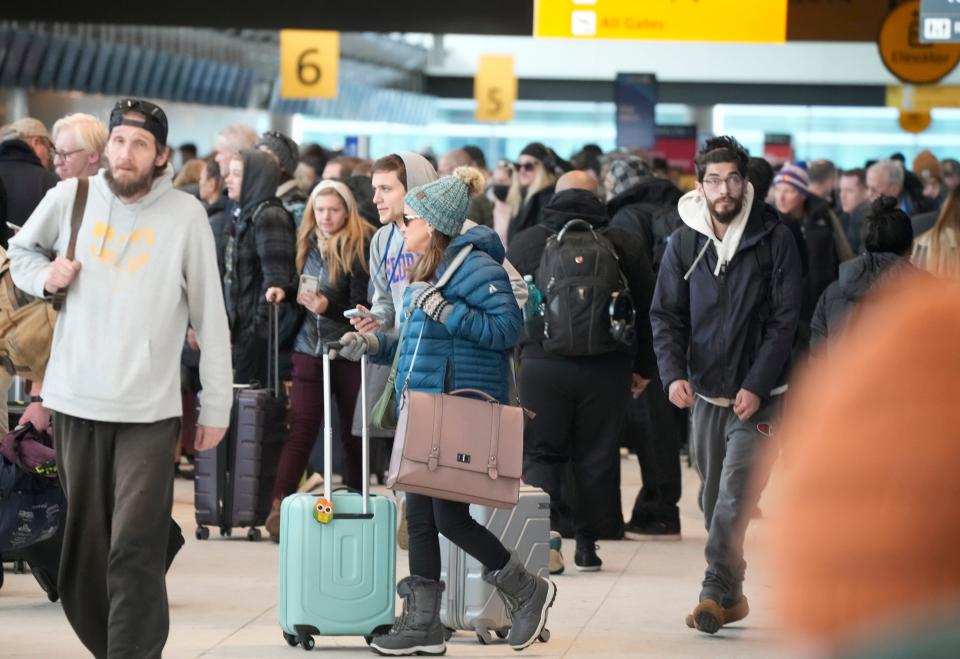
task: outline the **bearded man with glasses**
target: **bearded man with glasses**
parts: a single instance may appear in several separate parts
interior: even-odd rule
[[[696,156],[698,186],[677,203],[683,225],[671,235],[661,265],[650,314],[659,369],[671,402],[679,408],[693,408],[692,452],[702,482],[701,501],[708,537],[705,552],[707,566],[697,606],[685,621],[688,626],[709,634],[745,617],[749,610],[743,591],[744,572],[743,545],[747,525],[770,470],[761,457],[773,438],[780,397],[785,391],[802,296],[802,274],[796,243],[790,231],[761,199],[754,200],[754,190],[747,178],[749,154],[734,138],[726,136],[709,139]]]

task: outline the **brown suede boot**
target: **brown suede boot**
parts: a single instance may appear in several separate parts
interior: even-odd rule
[[[272,541],[279,544],[280,530],[280,513],[281,499],[274,499],[272,503],[271,510],[266,519],[264,526]]]
[[[727,608],[723,608],[715,600],[705,600],[698,605],[692,614],[687,615],[685,621],[687,626],[711,634],[716,633],[721,627],[744,619],[749,613],[749,605],[746,596],[742,596],[735,604]]]

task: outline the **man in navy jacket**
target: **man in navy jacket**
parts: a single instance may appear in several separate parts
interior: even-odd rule
[[[680,200],[677,207],[684,224],[670,238],[659,273],[650,314],[660,375],[671,401],[680,408],[693,408],[695,462],[703,483],[701,501],[708,537],[705,553],[707,567],[698,605],[687,619],[687,625],[709,634],[747,615],[749,609],[741,587],[744,578],[743,541],[750,515],[756,506],[769,469],[761,464],[761,449],[772,438],[779,397],[787,389],[786,379],[801,306],[802,276],[795,238],[762,200],[754,200],[753,188],[747,179],[748,153],[732,136],[709,139],[697,154],[698,186]]]

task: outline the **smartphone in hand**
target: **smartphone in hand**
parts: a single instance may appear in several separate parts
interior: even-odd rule
[[[298,291],[298,295],[307,292],[315,296],[318,294],[319,288],[319,280],[317,277],[303,274],[300,278]]]

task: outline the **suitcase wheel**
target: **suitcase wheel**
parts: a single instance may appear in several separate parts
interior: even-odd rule
[[[315,646],[315,642],[312,636],[308,635],[301,635],[299,639],[300,646],[306,651],[312,650]]]
[[[247,539],[252,542],[260,541],[262,535],[259,529],[255,527],[251,527],[247,533]]]
[[[220,535],[220,537],[230,537],[232,534],[232,529],[228,527],[220,527],[219,531]]]
[[[492,642],[492,638],[490,634],[489,630],[484,629],[480,630],[476,630],[476,636],[479,643],[483,645],[487,645]]]
[[[287,644],[291,647],[295,647],[299,645],[299,639],[294,635],[283,632],[283,637]]]
[[[508,634],[508,630],[506,629],[499,629],[494,632],[497,638],[501,640],[505,640],[507,638]]]
[[[209,539],[210,531],[208,527],[203,526],[199,526],[196,530],[196,536],[197,540],[205,540]]]
[[[548,629],[544,628],[540,634],[538,638],[539,641],[544,643],[549,642],[551,634]]]
[[[444,626],[443,630],[444,640],[448,642],[456,631],[452,628]]]
[[[385,624],[375,627],[370,634],[363,637],[368,646],[371,644],[374,637],[380,635],[388,633],[391,629],[392,625]],[[447,628],[444,629],[445,641],[450,639],[447,633]]]

